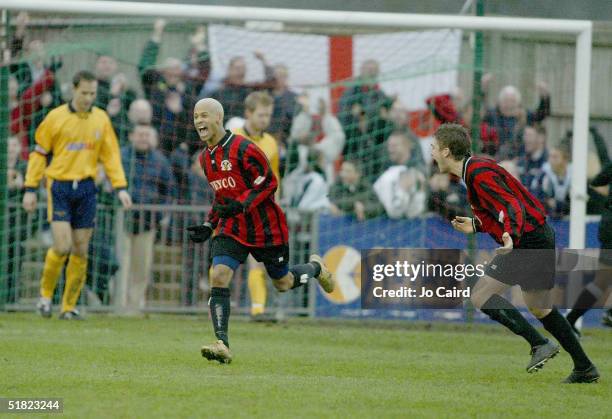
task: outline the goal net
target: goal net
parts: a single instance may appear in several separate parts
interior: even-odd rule
[[[114,4],[106,15],[101,1],[78,6],[62,2],[38,10],[30,3],[2,1],[5,56],[0,93],[9,105],[2,132],[6,182],[2,183],[4,202],[2,303],[14,308],[31,308],[39,296],[41,271],[54,236],[47,218],[50,189],[48,180],[38,187],[38,207],[28,214],[22,208],[27,162],[36,145],[36,129],[52,109],[72,99],[72,76],[81,69],[91,71],[99,81],[95,106],[105,110],[113,123],[134,208],[122,210],[101,165],[95,180],[98,201],[95,229],[89,246],[87,277],[80,301],[90,309],[126,311],[205,311],[208,292],[209,246],[189,242],[184,227],[203,222],[213,196],[196,158],[203,147],[193,126],[192,109],[199,97],[214,97],[224,105],[226,128],[250,137],[263,148],[281,182],[277,197],[286,211],[290,232],[291,263],[303,263],[312,252],[322,252],[341,285],[330,297],[323,297],[313,284],[279,298],[272,290],[262,299],[269,313],[349,315],[358,308],[360,250],[377,247],[469,248],[468,240],[451,229],[448,218],[471,213],[461,181],[439,173],[431,161],[430,146],[436,128],[446,122],[462,124],[474,134],[474,152],[494,157],[549,204],[561,247],[598,247],[595,222],[585,222],[587,201],[582,180],[597,173],[611,128],[602,122],[587,142],[589,72],[576,63],[577,55],[590,62],[590,23],[550,22],[547,30],[528,19],[484,19],[394,15],[253,9],[245,14],[240,9],[161,5],[154,20],[138,3]],[[232,300],[237,310],[248,313],[252,308],[257,266],[246,263],[233,280]],[[551,162],[565,166],[575,183],[565,185],[567,194],[542,180],[550,173]],[[609,115],[612,107],[606,94],[595,94],[590,100],[599,115]],[[481,236],[475,246],[491,250],[495,243]],[[62,273],[53,299],[59,304],[64,281]],[[246,99],[252,92],[267,92],[258,96],[253,109]],[[477,29],[484,29],[482,43],[475,37]],[[576,52],[577,34],[582,34],[581,48]]]

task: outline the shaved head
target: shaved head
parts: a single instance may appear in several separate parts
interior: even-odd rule
[[[209,146],[213,146],[225,135],[225,131],[223,127],[224,111],[220,102],[212,98],[205,98],[198,101],[194,108],[194,125],[202,141],[206,142]]]
[[[209,112],[214,113],[219,116],[223,121],[224,115],[224,111],[223,107],[220,102],[215,99],[211,98],[203,98],[197,102],[194,108],[194,112],[199,111],[207,110]]]

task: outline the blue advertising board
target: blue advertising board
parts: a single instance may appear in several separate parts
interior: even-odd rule
[[[376,248],[441,248],[468,249],[468,237],[454,230],[448,221],[435,215],[420,219],[408,220],[392,220],[383,218],[359,222],[351,217],[322,215],[319,218],[319,251],[336,277],[338,288],[331,295],[327,295],[317,288],[316,315],[327,317],[349,317],[404,318],[418,320],[464,320],[465,312],[461,310],[362,310],[360,302],[360,288],[361,250]],[[569,243],[569,222],[564,220],[549,221],[555,230],[557,247],[567,248]],[[600,244],[597,238],[598,222],[587,222],[586,237],[586,248],[598,248]],[[491,251],[498,246],[487,234],[477,234],[476,248]]]

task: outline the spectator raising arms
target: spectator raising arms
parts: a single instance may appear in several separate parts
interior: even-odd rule
[[[57,57],[48,57],[43,41],[36,39],[29,42],[24,53],[24,47],[26,36],[26,28],[29,22],[29,17],[27,13],[21,11],[16,19],[16,30],[14,35],[11,40],[10,47],[11,64],[9,67],[10,73],[15,76],[19,84],[18,93],[21,94],[35,83],[47,75],[47,72],[55,73],[62,65],[61,60]],[[55,106],[59,105],[59,89],[55,88],[53,94],[56,101]]]
[[[7,55],[10,62],[9,69],[10,73],[9,88],[10,132],[21,139],[21,157],[27,159],[34,142],[34,130],[50,110],[61,103],[60,92],[56,82],[55,72],[62,67],[62,60],[57,57],[47,57],[44,43],[39,40],[33,40],[27,44],[27,50],[23,51],[26,37],[26,29],[29,19],[28,13],[22,12],[16,18],[16,31],[11,39],[10,50]]]
[[[226,76],[221,82],[220,86],[215,91],[210,91],[213,86],[205,85],[199,97],[212,97],[224,104],[225,109],[224,124],[233,117],[244,117],[244,102],[249,93],[258,90],[272,89],[274,86],[274,76],[272,67],[268,65],[265,56],[260,51],[255,51],[254,55],[262,63],[264,70],[264,80],[260,82],[250,83],[246,81],[247,66],[244,57],[240,56],[235,56],[230,59]]]
[[[388,98],[378,85],[379,67],[379,63],[373,59],[367,59],[361,64],[360,73],[353,86],[345,90],[340,100],[340,121],[344,127],[350,129],[351,125],[359,124],[360,119],[364,118],[367,120],[374,117],[378,114],[380,106],[388,100]]]
[[[140,74],[145,97],[150,102],[153,109],[153,123],[159,134],[159,148],[167,157],[181,144],[186,144],[190,151],[194,151],[199,145],[191,119],[187,116],[186,109],[192,109],[196,99],[195,83],[201,84],[201,80],[188,79],[183,71],[183,63],[180,59],[172,57],[166,58],[160,69],[155,66],[157,60],[166,23],[163,19],[159,19],[155,22],[152,36],[145,46],[138,67]]]
[[[185,79],[193,90],[189,95],[196,99],[208,78],[210,73],[210,57],[206,42],[206,28],[203,26],[198,26],[193,34],[190,38],[191,46],[186,62]]]

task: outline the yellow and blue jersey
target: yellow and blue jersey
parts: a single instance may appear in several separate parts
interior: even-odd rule
[[[70,104],[64,104],[52,110],[40,124],[35,132],[36,147],[29,160],[25,183],[26,188],[37,188],[44,174],[49,180],[62,181],[78,181],[96,178],[98,161],[102,162],[106,174],[115,189],[125,188],[127,184],[121,161],[117,138],[109,118],[105,111],[93,106],[89,112],[76,112]]]
[[[278,183],[280,186],[280,165],[279,148],[277,142],[273,136],[265,132],[260,135],[254,135],[247,131],[245,127],[233,130],[233,132],[250,140],[258,146],[264,153],[269,160],[272,171],[276,177]]]

